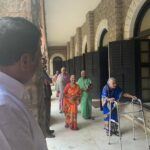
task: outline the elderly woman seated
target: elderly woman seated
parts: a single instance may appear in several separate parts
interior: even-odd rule
[[[123,91],[117,84],[117,82],[115,78],[111,77],[112,78],[109,78],[107,83],[104,87],[102,91],[102,95],[101,95],[103,111],[105,118],[104,116],[105,126],[104,128],[106,131],[107,136],[109,132],[108,124],[109,120],[110,107],[108,106],[111,106],[111,132],[110,130],[111,135],[113,134],[118,135],[118,124],[117,126],[118,119],[117,110],[115,106],[115,103],[114,102],[119,100],[122,96],[130,99],[136,99],[136,97],[128,93],[123,92]]]

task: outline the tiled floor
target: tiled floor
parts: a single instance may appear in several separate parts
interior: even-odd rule
[[[53,124],[51,128],[55,130],[56,134],[56,138],[52,139],[47,139],[47,142],[49,150],[120,150],[119,138],[114,136],[111,139],[112,144],[108,146],[108,138],[105,133],[103,129],[103,121],[101,112],[97,109],[93,108],[93,116],[97,117],[96,118],[93,122],[93,120],[83,120],[79,112],[78,118],[78,122],[80,130],[78,131],[73,131],[64,128],[64,118],[63,114],[59,114],[58,107],[58,100],[54,97],[53,96],[52,107],[52,116]],[[146,150],[145,145],[145,138],[143,129],[139,127],[136,127],[136,137],[137,137],[136,141],[132,141],[132,125],[130,121],[122,117],[121,122],[121,128],[123,137],[122,140],[123,146],[123,150]]]

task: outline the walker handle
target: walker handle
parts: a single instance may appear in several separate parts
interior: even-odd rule
[[[137,98],[138,99],[132,99],[132,103],[139,102],[141,105],[142,103],[141,99]]]

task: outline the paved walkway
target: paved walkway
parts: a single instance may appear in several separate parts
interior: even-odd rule
[[[93,116],[97,117],[96,118],[95,120],[84,120],[79,113],[78,118],[78,123],[80,130],[78,131],[73,131],[64,128],[64,118],[63,114],[60,114],[58,108],[58,100],[54,97],[53,96],[52,107],[52,120],[53,124],[51,128],[55,130],[56,138],[52,139],[47,139],[47,142],[49,150],[120,150],[119,139],[118,137],[113,136],[111,140],[113,144],[109,145],[108,144],[108,138],[105,133],[103,127],[103,121],[101,112],[97,109],[93,108]],[[136,127],[136,134],[137,138],[135,142],[132,139],[132,125],[130,121],[122,117],[121,122],[121,126],[123,137],[122,139],[123,143],[123,150],[146,150],[145,145],[145,138],[144,133],[142,128],[138,127]]]

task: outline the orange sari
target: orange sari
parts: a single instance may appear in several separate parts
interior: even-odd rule
[[[81,92],[80,87],[76,84],[73,86],[70,85],[70,83],[68,83],[65,88],[64,91],[64,105],[63,103],[64,112],[66,120],[66,125],[72,129],[76,130],[78,128],[77,125],[77,119],[78,107],[77,109],[79,102],[80,104],[80,100]]]

